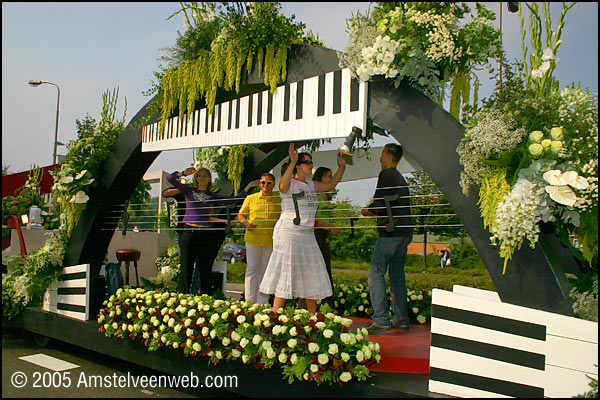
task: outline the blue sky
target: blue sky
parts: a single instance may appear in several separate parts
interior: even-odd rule
[[[76,139],[75,120],[84,118],[87,113],[99,120],[103,92],[119,87],[119,116],[123,111],[124,99],[127,98],[127,122],[150,100],[141,93],[150,88],[154,70],[158,69],[158,58],[163,54],[159,49],[173,44],[183,27],[182,18],[176,17],[167,21],[167,17],[179,9],[179,3],[32,3],[2,2],[2,165],[10,165],[9,172],[28,170],[32,164],[45,166],[52,163],[57,94],[56,88],[48,84],[33,88],[26,83],[32,79],[54,82],[60,86],[60,109],[58,141],[65,143]],[[561,60],[555,74],[563,86],[579,81],[594,93],[598,93],[598,3],[579,3],[568,12],[558,56]],[[312,3],[282,3],[284,15],[294,14],[330,48],[344,50],[347,44],[346,19],[358,10],[365,12],[369,6],[367,2]],[[503,20],[504,44],[510,60],[522,59],[519,14],[510,14],[503,3]],[[149,170],[180,170],[192,162],[192,150],[162,152]],[[561,3],[551,5],[554,28],[560,15]],[[489,96],[493,87],[490,81],[480,89],[480,98]],[[497,13],[499,3],[484,3]],[[369,197],[375,182],[368,182]],[[59,146],[58,154],[65,154],[66,148]]]

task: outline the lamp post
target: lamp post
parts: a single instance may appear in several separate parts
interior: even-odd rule
[[[55,132],[54,145],[53,158],[53,164],[56,164],[57,162],[58,131],[59,113],[60,89],[58,85],[54,83],[45,81],[35,80],[29,80],[29,85],[36,87],[42,84],[48,84],[52,85],[56,87],[58,92],[56,113]]]

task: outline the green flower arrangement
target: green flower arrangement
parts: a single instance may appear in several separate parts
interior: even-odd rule
[[[207,295],[197,296],[165,292],[125,288],[119,290],[104,303],[105,307],[100,310],[98,321],[100,325],[99,331],[109,337],[127,338],[141,341],[151,352],[162,347],[184,352],[186,356],[205,357],[209,364],[215,365],[225,360],[250,365],[257,369],[281,368],[284,379],[324,383],[343,383],[353,379],[366,380],[369,375],[368,367],[381,359],[379,345],[369,341],[366,329],[349,330],[353,321],[328,312],[309,313],[305,310],[281,309],[276,313],[270,311],[270,305],[249,304],[243,301],[216,300]]]

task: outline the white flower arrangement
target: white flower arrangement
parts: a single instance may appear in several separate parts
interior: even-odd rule
[[[500,254],[505,260],[503,272],[505,272],[507,263],[510,259],[515,250],[520,248],[524,240],[528,238],[531,248],[534,248],[538,240],[538,236],[540,231],[538,224],[541,219],[538,207],[540,205],[542,195],[537,185],[524,178],[520,178],[513,187],[510,192],[498,206],[495,223],[491,230],[493,235],[490,239],[492,244],[500,246]]]
[[[379,346],[368,341],[367,333],[360,330],[352,332],[343,324],[335,321],[337,316],[331,313],[318,313],[314,315],[289,308],[277,313],[269,313],[269,305],[250,305],[245,302],[230,300],[214,300],[208,296],[197,296],[151,291],[146,292],[142,289],[119,289],[104,305],[99,314],[100,331],[106,335],[141,340],[150,351],[165,347],[181,351],[190,356],[209,357],[210,363],[217,364],[220,360],[232,359],[264,369],[276,366],[282,368],[284,377],[291,383],[295,379],[319,382],[347,382],[353,379],[364,380],[370,375],[367,367],[381,359]],[[252,325],[242,321],[252,320],[258,315],[279,328],[276,334],[273,328]],[[170,303],[177,308],[164,315],[168,322],[156,317],[162,317],[160,306],[165,303]],[[191,304],[197,304],[196,314],[200,316],[196,321],[187,318],[187,307]],[[152,299],[148,309],[139,300]],[[326,328],[322,330],[316,329],[316,323],[323,323]],[[296,336],[292,336],[291,331],[296,329]],[[294,316],[300,316],[300,320],[295,320]]]

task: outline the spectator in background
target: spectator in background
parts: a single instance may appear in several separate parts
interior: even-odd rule
[[[238,220],[246,229],[245,236],[247,263],[244,286],[245,294],[245,300],[260,304],[269,304],[269,295],[259,292],[259,287],[262,280],[273,249],[273,229],[281,213],[281,198],[273,194],[275,178],[271,173],[262,173],[260,180],[261,190],[257,193],[247,196],[238,214]]]
[[[448,265],[450,265],[450,254],[449,250],[445,248],[440,251],[441,255],[441,268],[443,268]]]
[[[366,207],[361,212],[363,216],[377,217],[377,222],[379,237],[376,241],[370,265],[368,281],[373,312],[373,323],[366,328],[370,334],[376,334],[394,328],[404,330],[409,330],[409,320],[404,266],[406,258],[408,246],[412,240],[414,228],[410,211],[409,192],[407,183],[396,167],[402,156],[402,147],[397,144],[392,143],[385,145],[380,157],[381,171],[379,175],[373,202]],[[388,266],[394,322],[390,325],[389,307],[387,299],[385,276]],[[398,200],[390,202],[393,221],[393,228],[390,232],[386,227],[389,221],[384,197],[398,195]]]

